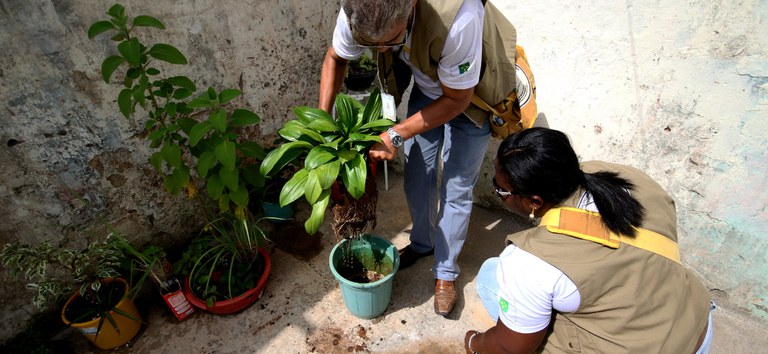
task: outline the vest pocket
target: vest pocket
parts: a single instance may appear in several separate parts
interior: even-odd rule
[[[579,329],[571,322],[559,316],[554,316],[550,332],[542,345],[543,352],[557,352],[578,353],[582,352],[582,346],[579,339]]]

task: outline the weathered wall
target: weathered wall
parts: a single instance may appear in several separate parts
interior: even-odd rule
[[[760,0],[734,1],[679,0],[567,1],[544,0],[531,2],[495,1],[518,29],[519,44],[524,46],[536,78],[539,107],[550,127],[566,131],[583,160],[598,159],[633,165],[645,171],[667,189],[677,203],[680,241],[684,262],[699,274],[717,297],[747,311],[755,318],[768,319],[768,212],[768,45],[768,2]],[[494,196],[479,187],[481,203],[496,203]],[[490,186],[490,176],[485,175],[479,186]],[[490,162],[486,171],[492,174]]]
[[[138,114],[136,123],[128,121],[120,115],[115,102],[120,85],[103,83],[99,70],[101,61],[115,49],[107,35],[89,41],[85,31],[93,21],[107,19],[105,13],[113,2],[73,0],[2,0],[0,6],[0,98],[3,108],[0,118],[0,218],[0,244],[21,239],[32,243],[47,239],[66,244],[81,244],[103,235],[100,220],[109,221],[138,244],[151,240],[165,246],[180,242],[197,229],[200,218],[195,217],[195,204],[181,196],[171,198],[162,187],[162,181],[148,163],[150,149],[138,130],[145,118]],[[199,87],[239,88],[245,93],[239,104],[249,107],[263,118],[259,131],[254,133],[254,139],[271,141],[271,136],[288,116],[290,106],[316,104],[320,65],[327,46],[338,9],[335,1],[261,0],[225,0],[221,1],[179,0],[171,2],[136,0],[123,2],[129,15],[150,14],[165,23],[167,30],[141,30],[152,35],[153,41],[172,44],[181,50],[191,62],[188,66],[162,66],[163,71],[188,75]],[[17,332],[36,311],[20,282],[6,282],[3,274],[0,290],[0,341]],[[88,203],[75,198],[79,193]]]

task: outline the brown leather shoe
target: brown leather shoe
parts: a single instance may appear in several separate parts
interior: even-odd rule
[[[434,254],[434,249],[424,253],[419,253],[415,251],[408,245],[402,249],[398,250],[400,258],[400,262],[399,269],[404,269],[412,265],[419,259],[424,257],[429,256]]]
[[[448,316],[454,307],[457,300],[457,294],[454,287],[454,281],[441,280],[437,279],[435,287],[435,293],[434,308],[436,313],[443,316]]]

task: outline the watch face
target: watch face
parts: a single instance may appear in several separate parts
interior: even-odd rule
[[[396,147],[400,147],[403,143],[403,139],[401,136],[397,135],[398,136],[395,136],[391,139],[394,146]]]

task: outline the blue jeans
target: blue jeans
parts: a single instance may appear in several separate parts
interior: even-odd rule
[[[477,291],[482,303],[494,322],[498,321],[498,312],[499,308],[498,299],[499,286],[497,276],[497,270],[499,262],[499,257],[494,257],[486,260],[482,265],[477,276]],[[711,344],[713,327],[712,318],[712,312],[717,308],[713,301],[709,315],[707,332],[704,340],[696,353],[697,354],[708,354]]]
[[[456,261],[465,241],[473,200],[472,192],[477,180],[490,137],[490,127],[488,122],[480,129],[462,113],[444,125],[422,133],[405,142],[404,147],[405,160],[404,177],[404,188],[413,226],[410,238],[412,250],[422,253],[435,248],[435,262],[432,269],[436,279],[453,281],[458,277],[460,270]],[[418,88],[413,87],[408,104],[408,118],[433,101],[422,93]]]

